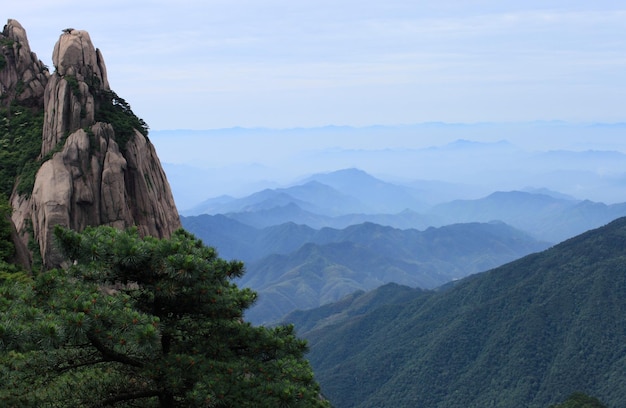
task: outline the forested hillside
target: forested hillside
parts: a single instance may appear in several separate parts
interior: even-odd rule
[[[493,270],[466,278],[446,290],[427,293],[417,291],[406,299],[407,289],[388,287],[380,288],[391,300],[398,289],[403,292],[398,301],[368,305],[367,296],[379,303],[381,296],[373,294],[356,295],[343,303],[292,315],[289,319],[311,343],[310,359],[323,390],[336,407],[394,407],[407,406],[442,407],[498,407],[507,406],[544,407],[562,402],[572,393],[578,391],[598,398],[610,407],[621,407],[626,399],[626,273],[626,219],[622,218],[603,227],[578,236],[543,252],[531,255]]]

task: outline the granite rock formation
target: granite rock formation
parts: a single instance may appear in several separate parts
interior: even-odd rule
[[[24,28],[15,20],[9,19],[0,35],[0,105],[6,105],[14,100],[33,107],[39,106],[43,104],[44,91],[50,75],[46,66],[37,58],[36,54],[31,51]]]
[[[106,225],[122,228],[136,226],[142,235],[166,237],[181,226],[169,184],[153,146],[147,137],[145,129],[133,129],[122,136],[114,123],[97,120],[99,110],[104,108],[117,109],[120,114],[134,116],[127,105],[125,110],[116,105],[118,100],[111,100],[112,96],[117,97],[110,89],[102,53],[94,47],[87,31],[66,29],[55,46],[53,54],[54,73],[40,78],[40,84],[45,79],[45,89],[32,86],[32,95],[40,95],[34,90],[41,92],[40,107],[45,113],[42,132],[41,165],[37,173],[31,195],[20,195],[14,192],[10,200],[13,207],[12,219],[23,243],[34,240],[38,245],[44,267],[56,267],[63,261],[54,246],[53,229],[57,224],[81,231],[87,226]],[[11,62],[9,73],[0,78],[6,81],[31,75],[43,66],[29,51],[30,60],[18,63]],[[9,20],[4,32],[12,33],[17,50],[30,50],[24,31],[16,20]]]

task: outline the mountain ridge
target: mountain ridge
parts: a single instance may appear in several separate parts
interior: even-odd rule
[[[485,270],[547,247],[549,244],[536,241],[524,233],[502,223],[484,224],[479,223],[461,224],[429,229],[425,231],[395,229],[370,223],[366,223],[339,230],[331,229],[311,230],[292,224],[302,235],[295,234],[282,238],[296,249],[279,253],[273,247],[274,253],[247,263],[247,272],[238,283],[251,288],[259,293],[258,302],[247,312],[247,319],[256,323],[269,323],[296,309],[312,308],[335,300],[357,290],[367,290],[391,282],[426,288],[432,288],[467,275]]]
[[[561,401],[577,390],[596,396],[613,408],[621,405],[626,397],[626,372],[623,364],[626,359],[626,318],[623,314],[626,302],[626,218],[620,218],[600,228],[586,232],[542,252],[530,255],[497,268],[462,279],[446,290],[438,292],[418,292],[398,301],[376,306],[364,313],[347,316],[344,310],[365,294],[354,294],[340,306],[326,305],[327,312],[318,309],[294,313],[287,320],[305,329],[298,333],[308,339],[311,347],[309,357],[320,383],[333,404],[338,407],[393,406],[452,406],[485,407],[510,406],[544,407]]]
[[[479,198],[452,200],[428,207],[423,206],[419,197],[428,193],[424,190],[383,181],[356,168],[316,175],[288,188],[266,189],[242,198],[230,199],[222,196],[213,200],[212,214],[219,213],[258,228],[290,222],[307,225],[313,228],[331,227],[344,228],[352,224],[370,222],[401,228],[425,229],[431,226],[437,227],[452,223],[485,222],[499,220],[523,230],[542,240],[557,243],[626,214],[626,203],[608,204],[578,199],[549,189],[497,190]],[[320,189],[327,192],[332,191],[332,199],[315,196]],[[352,174],[368,181],[362,182],[352,179]],[[327,187],[321,187],[318,183],[328,183]],[[315,180],[314,188],[308,183]],[[378,204],[369,204],[377,200]],[[384,201],[379,196],[386,196]],[[393,203],[387,207],[386,202]]]

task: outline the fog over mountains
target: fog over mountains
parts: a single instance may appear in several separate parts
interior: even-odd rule
[[[292,322],[311,346],[310,360],[326,394],[337,407],[378,406],[548,406],[575,391],[589,392],[616,407],[623,398],[623,308],[621,304],[624,219],[610,222],[626,215],[626,147],[622,140],[626,125],[577,125],[557,123],[451,125],[437,124],[397,127],[296,129],[290,130],[240,129],[206,132],[171,132],[185,140],[194,140],[195,161],[176,163],[174,144],[168,145],[164,160],[185,228],[216,248],[223,258],[244,260],[248,271],[238,283],[259,293],[258,302],[245,315],[252,323]]]
[[[477,199],[458,199],[430,206],[421,200],[425,195],[420,188],[386,182],[357,169],[345,169],[338,171],[313,175],[303,180],[301,184],[286,188],[266,189],[241,198],[223,196],[207,200],[186,212],[187,216],[206,214],[223,214],[231,219],[256,228],[263,228],[284,223],[292,223],[306,225],[312,228],[345,228],[351,225],[368,222],[404,229],[408,228],[423,229],[459,223],[501,221],[526,232],[540,240],[556,243],[592,228],[597,227],[626,214],[626,203],[610,204],[576,199],[570,196],[546,189],[527,189],[523,191],[497,191]],[[450,195],[454,194],[454,186],[431,183],[430,187],[436,186],[439,192],[447,191]]]
[[[253,129],[157,132],[152,138],[159,149],[181,213],[184,227],[218,250],[222,257],[246,261],[247,272],[240,284],[253,288],[261,296],[247,318],[258,323],[269,323],[294,310],[320,306],[359,290],[370,290],[390,282],[424,288],[434,288],[452,280],[493,268],[600,226],[626,214],[626,153],[620,135],[626,125],[581,125],[539,122],[522,124],[428,124],[400,127],[377,127],[363,128],[337,127],[283,130]]]
[[[208,130],[187,130],[151,131],[151,139],[167,172],[179,208],[183,213],[207,199],[228,195],[240,198],[267,188],[285,188],[302,184],[310,175],[350,168],[358,168],[384,181],[411,187],[419,191],[418,202],[430,205],[458,199],[477,199],[497,191],[504,191],[545,188],[582,200],[587,199],[608,204],[624,202],[625,168],[626,147],[622,139],[626,124],[576,124],[560,122],[531,122],[527,123],[444,124],[432,123],[405,126],[333,127],[302,129],[251,129],[239,128]]]

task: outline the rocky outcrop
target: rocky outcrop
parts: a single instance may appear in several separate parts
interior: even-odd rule
[[[44,91],[50,75],[46,66],[37,58],[36,54],[31,51],[24,28],[15,20],[9,19],[0,36],[0,105],[7,106],[11,101],[15,100],[27,106],[37,107],[43,105]]]
[[[95,120],[96,103],[93,92],[110,90],[103,58],[99,50],[95,49],[88,33],[82,30],[66,29],[59,39],[54,48],[53,57],[53,63],[56,71],[50,80],[50,84],[46,87],[44,100],[45,118],[43,133],[42,157],[52,151],[65,135],[76,130],[93,124]]]
[[[108,225],[120,228],[137,226],[141,234],[162,237],[168,236],[181,225],[167,180],[151,143],[139,131],[127,144],[125,153],[121,151],[115,139],[115,132],[110,124],[96,123],[87,130],[79,129],[71,134],[65,142],[61,151],[53,155],[51,159],[43,163],[37,174],[31,198],[34,235],[39,238],[41,252],[48,265],[58,265],[62,260],[55,251],[52,234],[54,226],[60,224],[79,231],[90,225]]]
[[[102,55],[93,45],[87,31],[66,29],[55,46],[53,56],[55,71],[49,78],[43,96],[44,121],[41,154],[43,162],[37,173],[32,193],[28,198],[14,193],[11,199],[14,223],[24,243],[33,238],[37,242],[45,268],[61,265],[62,259],[54,247],[53,230],[57,224],[80,231],[88,226],[107,225],[122,228],[136,226],[142,235],[149,235],[161,238],[170,236],[181,224],[169,185],[153,145],[138,128],[121,135],[115,124],[95,121],[104,104],[116,105],[107,99],[111,94]],[[119,115],[134,115],[129,109],[117,107]]]

